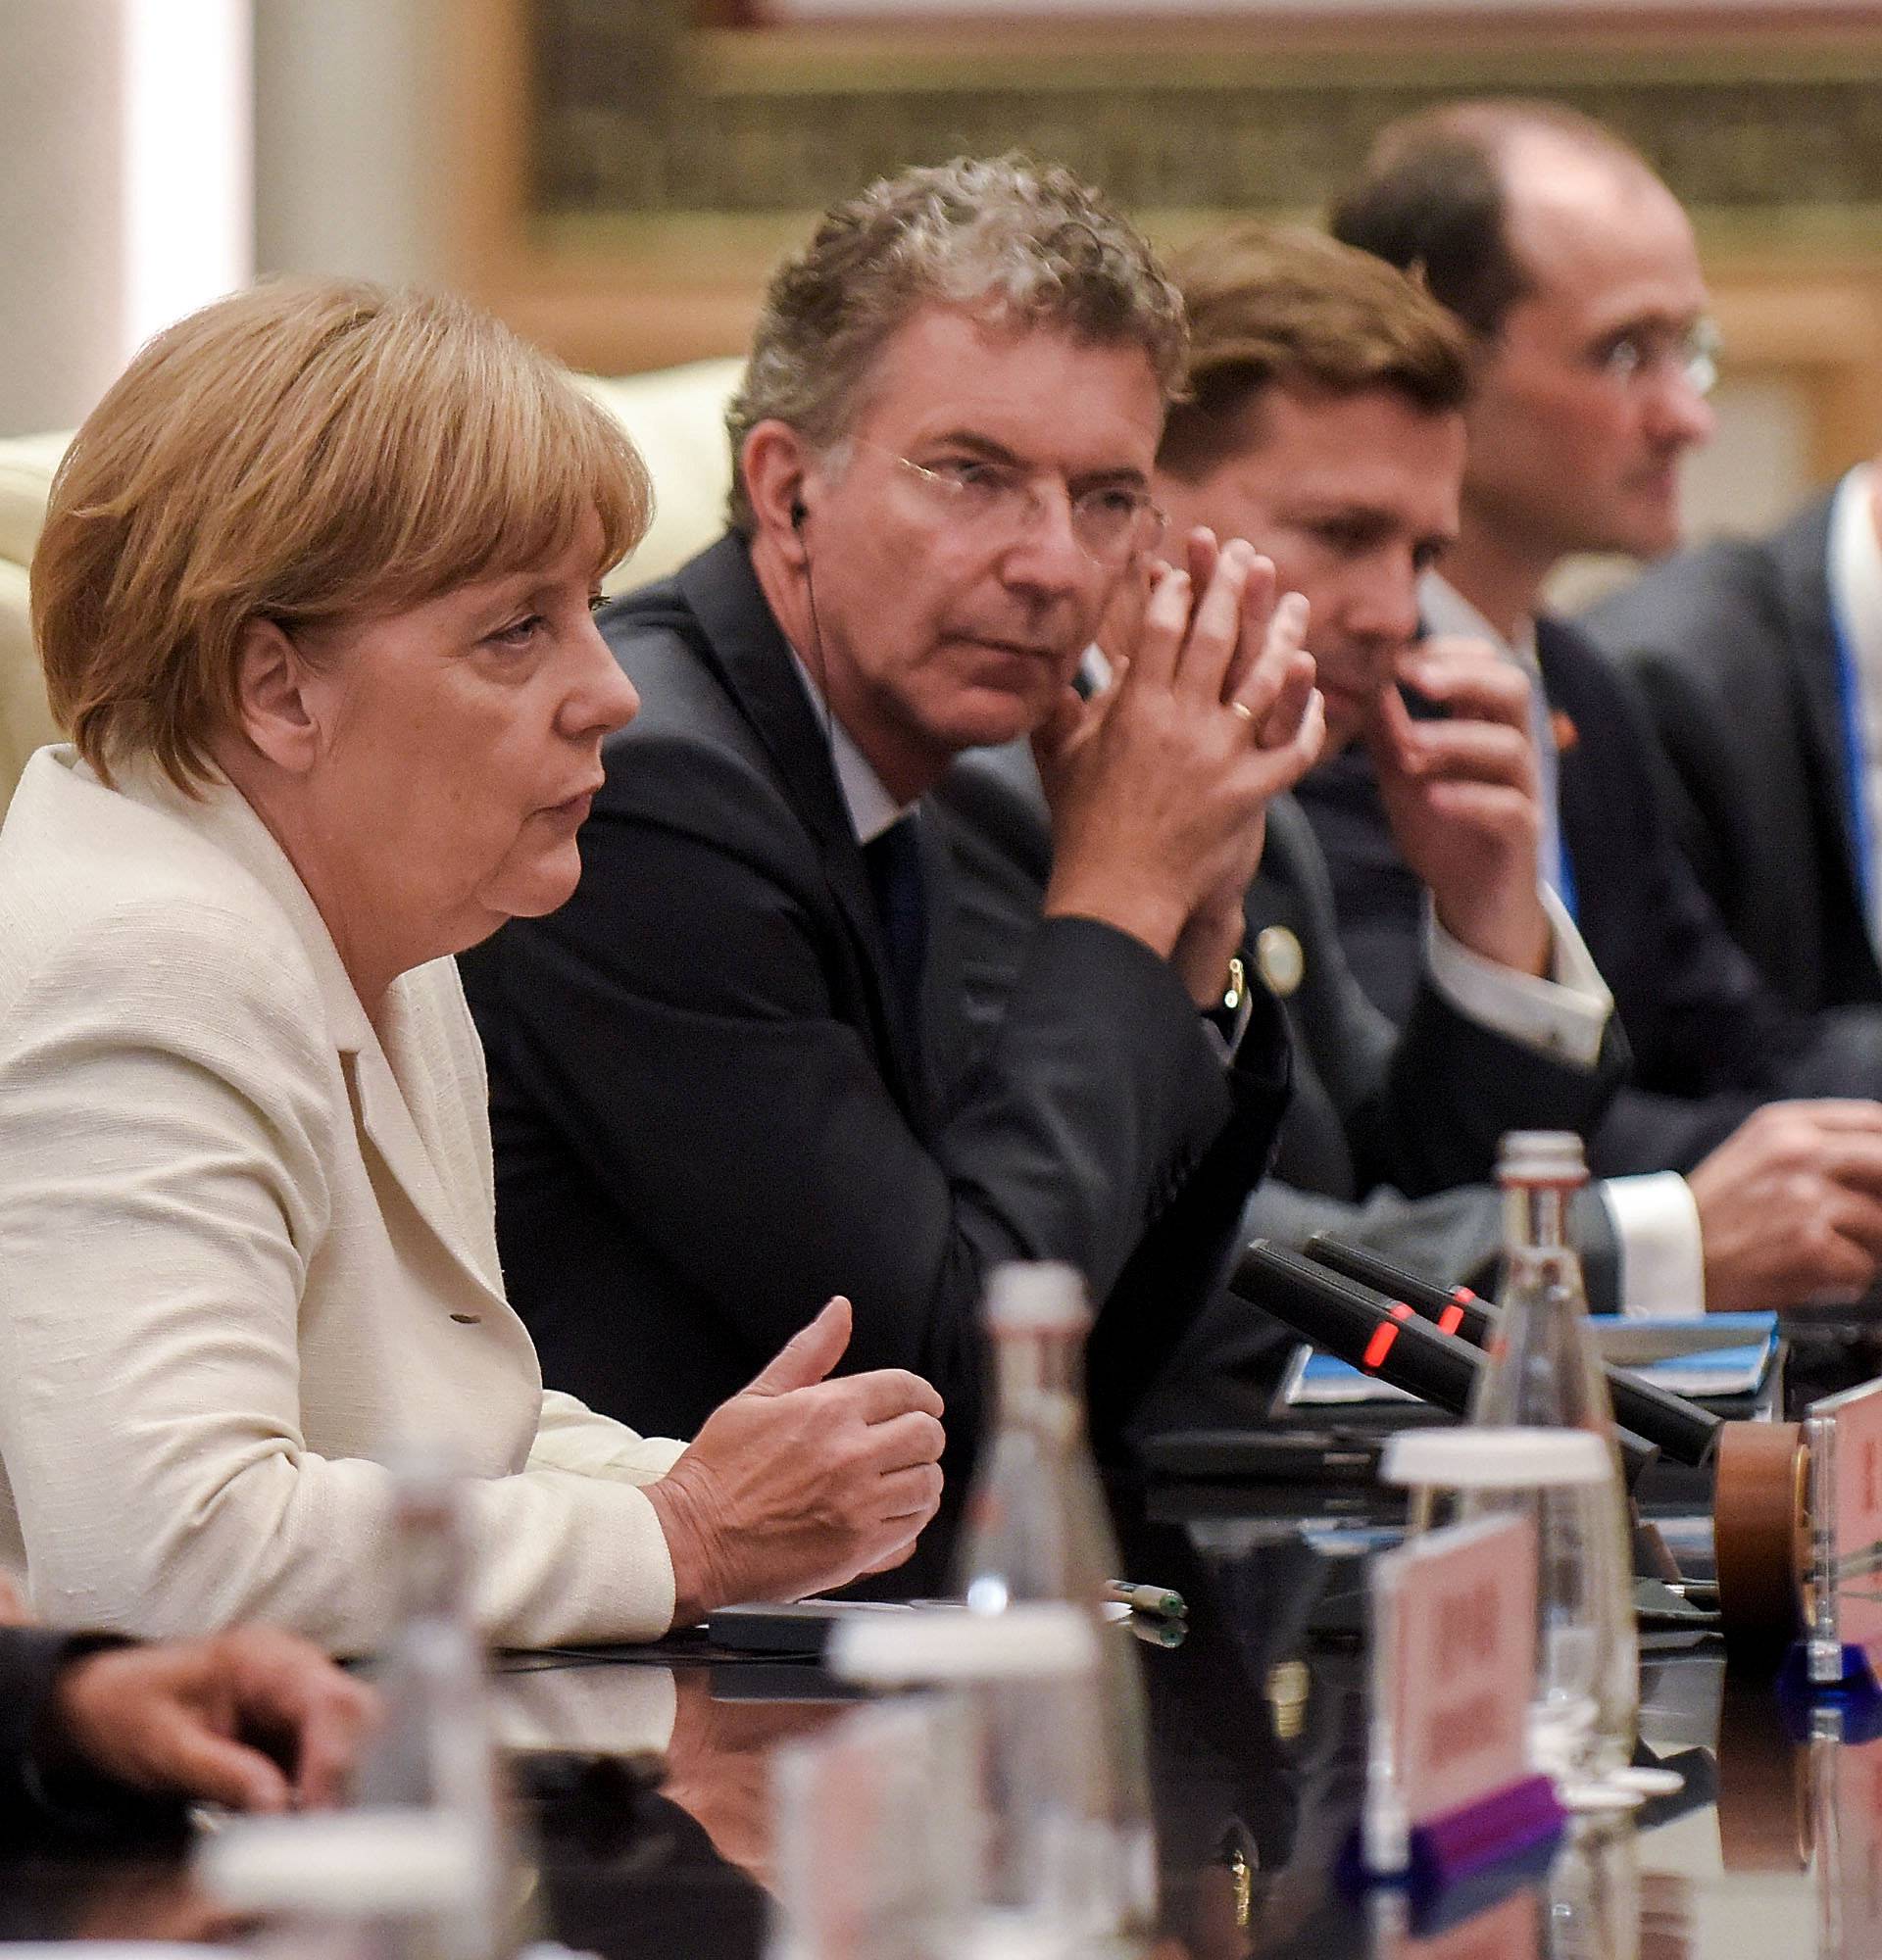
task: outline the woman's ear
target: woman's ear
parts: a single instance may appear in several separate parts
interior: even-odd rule
[[[320,749],[320,726],[308,695],[313,671],[293,640],[277,623],[257,616],[244,626],[236,666],[237,717],[242,731],[254,748],[284,771],[300,775],[312,767]]]

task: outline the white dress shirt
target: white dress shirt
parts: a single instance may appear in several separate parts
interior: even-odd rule
[[[1704,1263],[1700,1213],[1685,1179],[1674,1172],[1607,1179],[1599,1185],[1619,1244],[1619,1289],[1625,1314],[1635,1317],[1691,1317],[1705,1310]],[[1434,632],[1483,640],[1525,670],[1532,684],[1532,727],[1538,746],[1544,796],[1544,831],[1538,864],[1546,902],[1554,897],[1549,875],[1562,854],[1557,794],[1558,760],[1552,721],[1537,661],[1533,622],[1528,622],[1514,645],[1497,632],[1474,607],[1435,572],[1427,572],[1420,583],[1420,612]]]
[[[1873,468],[1863,464],[1845,475],[1835,494],[1830,522],[1826,571],[1832,615],[1854,676],[1862,760],[1860,784],[1870,861],[1858,867],[1864,886],[1862,896],[1871,943],[1882,955],[1882,864],[1875,859],[1882,847],[1882,543],[1876,524]]]
[[[793,660],[817,722],[825,732],[837,780],[858,845],[867,846],[915,809],[915,803],[898,803],[847,729],[828,710],[826,700],[804,660],[793,650]]]

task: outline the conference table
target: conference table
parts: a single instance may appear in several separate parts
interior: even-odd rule
[[[1361,1796],[1366,1682],[1364,1559],[1392,1534],[1390,1517],[1370,1495],[1170,1485],[1121,1492],[1117,1507],[1127,1575],[1180,1590],[1190,1608],[1182,1632],[1143,1622],[1136,1630],[1151,1712],[1165,1931],[1150,1950],[1160,1960],[1402,1955],[1408,1960],[1749,1960],[1882,1956],[1882,1745],[1852,1746],[1819,1715],[1815,1740],[1787,1731],[1768,1680],[1731,1665],[1715,1633],[1677,1624],[1643,1635],[1643,1744],[1684,1776],[1684,1788],[1624,1819],[1580,1820],[1547,1872],[1494,1878],[1432,1921],[1394,1896],[1344,1897],[1331,1872]],[[843,1714],[846,1690],[812,1661],[719,1657],[695,1634],[634,1659],[591,1654],[502,1656],[496,1682],[502,1729],[523,1746],[514,1761],[529,1828],[529,1924],[541,1936],[620,1960],[735,1960],[764,1952],[770,1868],[768,1762],[781,1741],[814,1735]],[[0,1934],[12,1937],[231,1937],[236,1932],[194,1888],[180,1851],[93,1848],[0,1860]],[[648,1738],[666,1746],[663,1762],[639,1752]]]

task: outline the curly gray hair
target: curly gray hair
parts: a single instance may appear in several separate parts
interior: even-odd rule
[[[1020,328],[1054,328],[1095,345],[1140,344],[1168,399],[1178,391],[1188,348],[1182,302],[1142,236],[1068,171],[1011,156],[910,169],[880,180],[827,212],[810,242],[777,270],[767,289],[746,372],[725,416],[734,460],[728,520],[748,537],[756,525],[739,464],[744,438],[757,423],[773,417],[791,425],[819,453],[837,448],[859,415],[869,369],[887,341],[924,305],[956,306]]]

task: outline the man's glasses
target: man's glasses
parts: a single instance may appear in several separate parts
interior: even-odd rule
[[[876,449],[892,460],[926,500],[938,517],[952,527],[992,543],[1019,536],[1045,517],[1055,495],[1066,497],[1070,534],[1084,555],[1100,566],[1116,569],[1138,553],[1154,549],[1164,535],[1167,520],[1142,487],[1116,483],[1096,485],[1073,494],[1056,474],[990,460],[959,458],[927,466],[882,445],[856,440],[859,447]]]
[[[1631,388],[1662,375],[1678,374],[1699,396],[1709,395],[1718,379],[1719,333],[1714,321],[1702,319],[1683,329],[1640,327],[1601,347],[1592,359],[1602,375],[1618,387]]]

